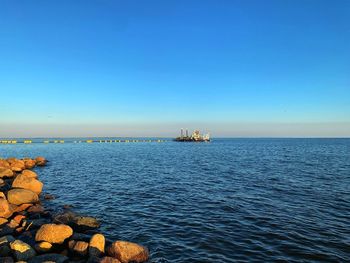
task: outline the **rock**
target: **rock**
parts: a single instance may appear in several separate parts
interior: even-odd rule
[[[43,183],[38,180],[34,178],[28,177],[26,175],[20,174],[13,180],[12,187],[15,188],[19,188],[31,190],[33,192],[37,194],[39,194],[42,192],[43,184]]]
[[[8,191],[7,196],[9,202],[13,204],[18,205],[29,203],[37,203],[39,200],[38,195],[30,190],[26,189],[12,189]]]
[[[38,178],[37,174],[34,172],[30,170],[23,170],[21,174],[27,177],[32,178]]]
[[[116,258],[122,262],[123,263],[133,262],[138,263],[145,262],[148,260],[149,256],[149,252],[147,248],[143,246],[139,245],[135,243],[124,241],[116,241],[112,243],[112,244],[108,249],[108,255]]]
[[[31,169],[35,167],[36,163],[36,161],[31,159],[27,159],[23,160],[24,162],[25,168],[27,169]]]
[[[0,217],[0,226],[7,223],[9,221],[5,218]]]
[[[44,157],[38,157],[34,160],[36,161],[36,165],[41,166],[45,166],[47,161]]]
[[[100,222],[95,218],[87,216],[82,216],[72,212],[68,211],[61,214],[56,215],[54,218],[54,223],[60,223],[69,225],[75,230],[79,232],[80,231],[85,231],[98,228],[100,226]]]
[[[105,237],[101,234],[96,234],[92,236],[89,243],[89,256],[92,257],[99,257],[104,254],[105,242]]]
[[[20,172],[25,169],[25,166],[24,161],[20,160],[17,160],[17,159],[13,161],[8,162],[10,163],[10,169],[15,172]]]
[[[10,245],[12,252],[14,256],[17,261],[26,261],[35,256],[36,254],[36,253],[33,248],[26,243],[19,240],[16,240],[12,242],[11,241]]]
[[[18,227],[19,226],[19,222],[18,224],[15,220],[12,219],[12,221],[11,219],[7,225],[9,227],[14,229]]]
[[[9,203],[6,199],[2,198],[0,198],[0,217],[5,218],[9,218],[13,213],[12,209]]]
[[[28,220],[27,222],[28,226],[30,229],[37,229],[41,227],[42,225],[50,223],[50,220],[43,218],[41,218],[39,219]]]
[[[22,205],[16,206],[13,210],[13,212],[18,212],[16,213],[21,212],[26,210],[30,207],[34,205],[32,204],[20,204]]]
[[[12,257],[0,257],[0,263],[14,263],[14,261]]]
[[[38,213],[40,214],[45,213],[45,210],[43,206],[39,204],[36,204],[32,206],[27,210],[30,213]]]
[[[55,196],[51,194],[45,194],[44,199],[47,200],[54,200],[55,198]]]
[[[15,239],[12,235],[5,235],[7,236],[0,237],[0,246],[7,245],[8,245],[12,242],[16,240]]]
[[[91,238],[91,236],[86,234],[75,232],[74,232],[71,238],[73,240],[78,241],[82,241],[89,242]]]
[[[73,253],[78,255],[84,257],[88,254],[89,244],[89,243],[82,241],[77,241],[73,246],[72,250],[71,250]]]
[[[121,263],[118,259],[111,257],[106,257],[108,256],[104,257],[98,262],[101,263]]]
[[[4,225],[3,224],[0,228],[0,236],[12,235],[13,234],[15,229],[8,226],[8,224]]]
[[[14,241],[16,239],[13,236],[9,235],[8,235],[0,238],[0,255],[3,256],[7,256],[11,255],[10,243]]]
[[[6,199],[6,197],[4,193],[2,192],[0,192],[0,200],[1,198]]]
[[[9,168],[10,166],[10,165],[6,160],[0,159],[0,167]]]
[[[30,263],[41,263],[45,262],[59,263],[64,263],[69,262],[69,258],[63,255],[59,254],[48,253],[50,254],[45,254],[38,256],[34,257],[27,262]]]
[[[2,179],[0,179],[0,187],[7,185],[6,184],[6,182]]]
[[[44,242],[46,241],[38,243],[35,246],[35,250],[40,253],[46,253],[51,250],[52,246],[52,244],[48,242]]]
[[[26,218],[26,216],[18,214],[19,215],[17,215],[12,219],[15,221],[19,224],[23,221],[22,220]]]
[[[72,228],[66,225],[48,224],[43,224],[37,232],[35,238],[37,242],[41,241],[45,241],[51,243],[55,243],[59,244],[63,243],[66,239],[72,236],[73,232]]]
[[[8,168],[0,167],[0,178],[4,178],[5,177],[10,178],[14,176],[14,174],[12,170]]]

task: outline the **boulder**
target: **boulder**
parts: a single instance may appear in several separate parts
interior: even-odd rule
[[[0,177],[0,187],[7,185],[6,184],[6,182],[2,179]]]
[[[34,172],[30,170],[23,170],[21,174],[27,177],[32,178],[38,178],[38,175]]]
[[[12,161],[9,161],[10,165],[10,169],[15,172],[20,172],[25,169],[25,166],[24,161],[16,159]]]
[[[9,203],[17,205],[25,204],[30,203],[37,203],[39,200],[38,195],[32,191],[27,189],[12,189],[8,191],[7,196]]]
[[[8,168],[0,167],[0,178],[4,178],[5,177],[10,178],[14,176],[14,172],[10,169]]]
[[[29,210],[26,210],[30,213],[36,213],[41,214],[45,213],[45,210],[43,206],[39,204],[36,204],[34,205],[27,209]]]
[[[121,263],[118,259],[111,257],[106,257],[108,256],[104,257],[98,262],[101,263]]]
[[[7,160],[0,159],[0,167],[9,168],[10,166],[10,165]]]
[[[0,198],[0,217],[5,218],[9,218],[13,213],[12,209],[9,203],[6,199],[2,198]]]
[[[71,252],[82,257],[83,257],[87,256],[89,248],[89,243],[82,241],[77,241],[72,244],[71,247]]]
[[[50,243],[61,244],[68,238],[72,236],[73,232],[72,228],[70,226],[61,224],[62,225],[52,224],[43,224],[37,232],[35,238],[36,242],[45,241]]]
[[[135,262],[136,263],[146,262],[148,260],[149,256],[149,252],[147,248],[138,244],[130,242],[124,241],[116,241],[112,243],[112,244],[108,249],[108,255],[113,257],[116,258],[123,263]]]
[[[12,235],[8,235],[0,237],[0,246],[7,245],[8,245],[12,242],[16,240],[15,239]]]
[[[0,217],[0,226],[5,224],[9,221],[5,218]]]
[[[38,243],[35,246],[35,250],[40,253],[46,253],[51,250],[52,246],[52,244],[48,242],[44,242],[46,241]]]
[[[8,222],[6,225],[2,225],[0,228],[0,236],[13,235],[15,230],[15,229],[10,227]]]
[[[105,242],[105,237],[101,234],[94,234],[91,238],[89,244],[89,256],[92,257],[99,257],[103,255],[104,254]]]
[[[41,157],[36,157],[35,162],[36,160],[36,165],[41,166],[45,166],[47,161],[45,158],[40,156]]]
[[[79,232],[80,231],[85,231],[95,229],[99,227],[100,226],[100,222],[95,218],[88,216],[82,216],[70,211],[68,211],[61,214],[56,215],[54,218],[54,223],[58,223],[70,225],[73,229]]]
[[[31,190],[33,192],[37,194],[39,194],[42,192],[43,184],[43,183],[38,180],[34,178],[28,177],[26,175],[20,174],[13,180],[12,187],[15,188],[19,188]]]
[[[13,211],[16,212],[21,212],[26,210],[30,207],[34,205],[32,204],[22,204],[18,206],[15,206],[15,207]]]
[[[35,167],[36,163],[36,161],[31,159],[27,159],[23,160],[24,162],[25,168],[27,169],[31,169]]]
[[[63,255],[59,254],[47,253],[49,254],[45,254],[38,256],[34,257],[27,262],[30,263],[41,263],[45,262],[56,263],[64,263],[69,262],[69,258]]]
[[[4,193],[0,191],[0,200],[1,198],[6,199],[6,197]]]
[[[26,243],[21,241],[22,240],[16,240],[12,242],[11,241],[10,245],[12,252],[14,256],[17,261],[28,261],[28,260],[36,255],[36,253],[32,247]]]

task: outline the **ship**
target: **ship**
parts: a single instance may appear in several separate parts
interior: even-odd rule
[[[181,129],[181,133],[179,137],[175,138],[174,141],[181,142],[210,142],[210,135],[209,133],[202,135],[199,130],[194,130],[191,136],[189,136],[187,128],[185,135],[183,129]]]

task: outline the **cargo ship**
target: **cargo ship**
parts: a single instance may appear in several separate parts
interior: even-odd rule
[[[189,136],[187,128],[185,135],[183,129],[181,129],[181,133],[179,137],[175,138],[174,141],[183,142],[210,142],[210,137],[209,133],[202,135],[199,130],[195,130],[192,134],[193,135]]]

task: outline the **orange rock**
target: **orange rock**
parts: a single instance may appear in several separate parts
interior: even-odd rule
[[[0,159],[0,167],[7,168],[11,167],[10,166],[10,165],[6,160]]]
[[[13,211],[16,212],[21,212],[26,210],[30,207],[34,205],[32,204],[22,204],[18,206],[15,207]]]
[[[36,160],[36,164],[39,166],[43,166],[46,165],[47,160],[43,157],[39,156],[40,157],[36,157],[35,162]]]
[[[22,221],[22,220],[26,218],[26,216],[18,214],[19,215],[17,215],[12,219],[15,220],[19,225]]]
[[[7,223],[9,221],[5,218],[0,217],[0,226]]]
[[[73,248],[73,252],[80,256],[84,256],[83,257],[87,255],[88,251],[89,245],[87,242],[81,241],[77,241],[74,246]]]
[[[27,169],[31,169],[35,167],[36,163],[36,161],[31,159],[26,159],[24,160],[25,168]]]
[[[105,242],[105,237],[101,234],[94,234],[91,238],[89,244],[89,256],[92,257],[99,257],[104,254]]]
[[[27,177],[26,175],[20,174],[15,178],[15,179],[12,184],[13,189],[14,188],[18,188],[27,189],[32,191],[37,194],[40,194],[42,190],[43,186],[43,183],[38,180],[34,178]]]
[[[108,254],[113,257],[117,258],[119,260],[123,263],[133,262],[138,263],[145,262],[148,260],[149,256],[149,252],[147,248],[143,246],[139,245],[135,243],[124,241],[116,241],[112,243],[112,244],[108,249]]]
[[[35,245],[35,249],[37,252],[44,253],[45,253],[51,250],[52,246],[52,244],[48,242],[44,242],[46,241],[38,243]]]
[[[13,212],[8,201],[6,199],[2,198],[0,198],[0,217],[5,218],[9,218],[13,213]]]
[[[30,190],[24,189],[12,189],[8,191],[7,196],[9,203],[17,205],[25,204],[30,203],[37,203],[39,200],[38,195]]]
[[[10,167],[12,171],[19,172],[25,169],[25,166],[24,161],[20,160],[16,160],[18,159],[15,160],[10,162]]]
[[[0,167],[0,178],[7,177],[9,178],[14,176],[14,174],[12,170],[8,168],[2,167]]]
[[[30,170],[26,169],[27,170],[23,170],[21,174],[27,177],[32,178],[36,178],[38,177],[36,173]]]
[[[43,224],[37,232],[35,238],[37,242],[41,241],[45,241],[53,244],[54,243],[60,244],[62,243],[73,234],[73,232],[72,228],[66,225],[48,224]]]

